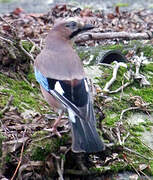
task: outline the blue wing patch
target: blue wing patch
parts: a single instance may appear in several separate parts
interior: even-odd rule
[[[73,87],[73,91],[71,85],[64,82],[65,81],[60,81],[43,76],[40,71],[35,68],[34,67],[35,75],[36,79],[41,86],[47,91],[49,92],[51,90],[56,89],[60,94],[65,96],[66,98],[77,106],[79,107],[83,107],[84,105],[88,103],[88,93],[85,86],[85,82],[84,79],[80,80],[80,82],[77,86]],[[57,86],[54,85],[58,85],[58,88]],[[57,83],[58,81],[59,83],[59,84]],[[57,89],[55,88],[57,87]],[[59,88],[60,86],[60,90]]]
[[[35,68],[34,67],[35,76],[37,81],[45,90],[50,91],[51,89],[47,78],[40,73],[40,71],[39,71]]]

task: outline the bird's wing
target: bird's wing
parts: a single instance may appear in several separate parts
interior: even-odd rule
[[[88,96],[86,104],[82,107],[79,107],[79,110],[84,119],[81,118],[77,116],[75,116],[75,122],[71,121],[72,127],[72,150],[75,152],[87,152],[85,153],[99,152],[105,149],[105,147],[97,131],[96,126],[96,119],[94,113],[94,111],[91,98],[90,93],[87,83],[85,79],[86,89]]]
[[[64,93],[65,93],[66,96],[66,92],[60,93],[54,89],[50,91],[51,95],[55,97],[58,101],[65,105],[68,111],[69,117],[70,122],[72,126],[72,150],[75,152],[85,152],[89,153],[94,152],[98,152],[104,150],[104,145],[101,140],[97,132],[96,127],[96,121],[94,113],[93,107],[89,90],[86,80],[82,80],[81,83],[72,90],[75,93],[71,96],[75,96],[79,98],[73,101],[64,96]],[[84,99],[85,102],[83,102],[79,101],[79,99]],[[68,89],[65,84],[65,88],[62,89]],[[88,98],[83,98],[85,95]],[[81,103],[77,104],[78,102],[82,102]],[[76,97],[71,98],[75,98]]]
[[[54,80],[52,79],[48,79],[41,74],[40,72],[35,69],[35,72],[36,78],[41,85],[61,104],[65,106],[68,111],[69,117],[70,122],[72,126],[72,150],[75,152],[88,152],[86,153],[97,152],[101,151],[104,149],[104,145],[101,140],[97,132],[96,127],[96,120],[94,114],[93,107],[89,90],[86,80],[78,80],[78,81],[77,85],[71,87],[71,83],[67,84],[66,82]],[[54,84],[54,87],[51,87],[52,84]]]
[[[79,109],[70,101],[65,97],[59,93],[59,92],[54,89],[55,90],[51,90],[49,91],[51,95],[55,97],[59,102],[66,106],[66,108],[74,113],[75,113],[75,115],[82,119],[84,119],[84,118],[81,114]]]
[[[66,50],[62,51],[60,50],[59,52],[48,49],[44,49],[37,57],[35,61],[35,66],[45,77],[53,79],[61,80],[65,80],[80,79],[84,78],[84,72],[82,62],[81,62],[79,57],[78,56],[71,47],[70,50],[71,51]]]

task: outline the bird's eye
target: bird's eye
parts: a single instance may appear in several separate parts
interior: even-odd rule
[[[77,27],[77,23],[74,21],[70,21],[72,22],[68,22],[66,25],[66,27],[68,27],[72,29],[75,29]]]
[[[70,25],[74,27],[77,26],[77,23],[73,21],[69,24],[72,24]]]

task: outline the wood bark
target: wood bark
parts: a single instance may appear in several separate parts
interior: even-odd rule
[[[75,40],[76,43],[78,43],[90,40],[97,40],[112,39],[118,38],[130,40],[143,39],[149,39],[153,38],[153,33],[149,31],[148,32],[138,33],[122,32],[113,32],[99,33],[101,32],[95,33],[94,32],[88,33],[84,33],[78,36]]]

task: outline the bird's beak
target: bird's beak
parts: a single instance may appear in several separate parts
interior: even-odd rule
[[[77,35],[78,34],[83,32],[94,28],[94,26],[90,24],[88,24],[80,23],[80,24],[79,28],[75,31],[69,36],[70,38],[70,39]]]
[[[94,28],[94,26],[90,24],[84,24],[86,25],[82,26],[81,31],[85,31],[90,30]]]

